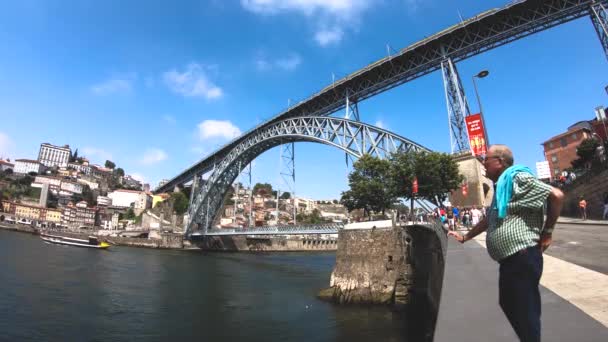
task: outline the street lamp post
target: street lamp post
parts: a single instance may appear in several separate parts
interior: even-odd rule
[[[483,125],[484,135],[485,137],[486,147],[490,145],[489,143],[489,139],[484,118],[484,115],[480,98],[478,91],[476,82],[475,78],[484,78],[489,75],[489,71],[487,70],[483,70],[478,73],[478,74],[473,76],[472,78],[474,86],[474,88],[477,100],[480,113],[481,120]]]

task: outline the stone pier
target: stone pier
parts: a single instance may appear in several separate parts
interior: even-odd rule
[[[409,225],[386,228],[360,229],[343,229],[339,234],[335,268],[331,274],[330,287],[320,291],[319,298],[342,304],[379,304],[402,308],[411,303],[413,297],[423,301],[432,312],[437,312],[442,286],[446,236],[440,225]]]
[[[255,236],[237,235],[239,236],[211,236],[203,237],[191,243],[206,251],[250,252],[272,252],[305,251],[335,251],[337,248],[337,240],[334,238],[322,238],[318,236],[302,237]]]

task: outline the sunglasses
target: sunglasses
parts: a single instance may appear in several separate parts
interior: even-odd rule
[[[488,160],[491,159],[498,159],[502,158],[498,156],[494,156],[478,155],[480,156],[476,156],[476,159],[483,164]]]

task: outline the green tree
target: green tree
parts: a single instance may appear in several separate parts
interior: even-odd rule
[[[224,197],[224,205],[234,205],[234,202],[232,198],[234,197],[235,191],[234,187],[232,186],[230,186],[227,191],[225,196]]]
[[[256,183],[253,188],[253,194],[257,194],[263,196],[270,196],[274,193],[276,197],[276,192],[274,192],[271,184],[267,183]]]
[[[109,160],[106,160],[105,163],[105,167],[110,169],[114,169],[116,165],[115,164],[115,163]]]
[[[74,152],[70,155],[69,162],[75,162],[78,158],[78,149],[76,148]]]
[[[185,195],[184,193],[180,192],[175,192],[171,193],[171,199],[173,202],[173,208],[177,215],[182,215],[187,211],[189,204],[189,200]]]
[[[289,192],[284,192],[280,195],[280,199],[290,199],[291,197],[291,193]]]
[[[116,176],[120,177],[124,177],[125,173],[123,169],[119,167],[120,168],[115,169],[114,172],[116,175]]]
[[[28,186],[29,187],[34,180],[34,178],[29,175],[27,175],[17,180],[16,184],[21,185]]]
[[[343,193],[341,202],[350,210],[361,208],[371,218],[372,211],[384,213],[386,209],[390,208],[396,199],[391,187],[390,168],[390,161],[371,156],[366,154],[354,163],[354,170],[349,175],[349,182],[350,190]]]
[[[311,214],[308,215],[304,214],[297,214],[296,218],[299,223],[306,224],[316,224],[323,223],[325,222],[321,215],[320,211],[318,209],[314,209]]]
[[[391,160],[391,182],[397,197],[412,199],[412,185],[415,177],[418,183],[418,192],[417,197],[431,202],[438,206],[446,199],[449,192],[458,189],[464,178],[459,172],[457,164],[449,154],[434,152],[410,152],[408,153],[400,152],[392,155]]]
[[[582,141],[577,148],[576,151],[578,158],[571,163],[574,168],[585,168],[589,169],[593,163],[596,159],[596,149],[600,144],[597,139],[589,138]]]
[[[125,215],[124,214],[124,219],[130,220],[134,220],[136,217],[133,207],[130,207],[127,211]]]

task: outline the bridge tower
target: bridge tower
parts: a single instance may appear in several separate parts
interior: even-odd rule
[[[358,107],[358,103],[356,100],[351,98],[347,89],[347,92],[345,96],[346,100],[345,111],[345,119],[357,121],[360,121],[360,117]],[[354,163],[354,158],[347,153],[345,153],[345,160],[347,168],[347,172],[348,174],[348,169],[349,160],[350,158],[351,164]]]
[[[468,135],[465,122],[465,117],[469,115],[470,111],[458,72],[451,58],[447,58],[441,62],[442,75],[444,83],[449,125],[451,152],[453,154],[470,150]]]
[[[290,193],[294,203],[292,212],[294,224],[296,224],[296,216],[297,214],[295,198],[296,182],[295,175],[295,142],[288,143],[279,145],[280,152],[279,169],[279,187],[282,183]],[[280,187],[277,190],[277,225],[279,221],[279,193]]]
[[[591,20],[595,28],[605,53],[605,54],[608,59],[608,13],[605,6],[599,1],[591,5],[589,12]]]

